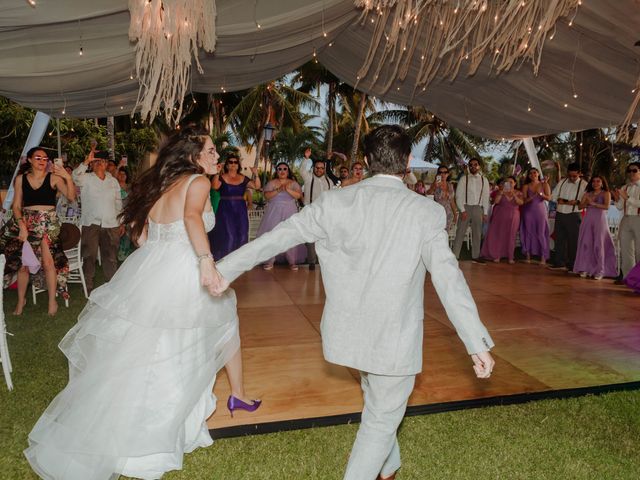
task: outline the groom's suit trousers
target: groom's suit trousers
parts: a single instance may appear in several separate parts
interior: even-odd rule
[[[405,414],[408,399],[413,389],[415,381],[415,375],[401,376],[388,376],[361,372],[361,386],[364,398],[364,405],[361,422],[344,477],[345,480],[375,480],[380,473],[384,477],[389,476],[401,467],[400,453],[396,435],[397,430]]]

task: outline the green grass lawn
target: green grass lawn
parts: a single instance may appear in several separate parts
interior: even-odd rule
[[[399,436],[404,464],[398,479],[533,479],[640,479],[640,391],[633,391],[563,400],[543,401],[521,405],[477,409],[407,418],[403,424]],[[36,308],[29,301],[23,317],[7,316],[8,330],[16,335],[8,339],[14,367],[14,392],[9,392],[0,384],[0,480],[36,479],[22,455],[30,429],[51,400],[65,385],[67,378],[67,365],[56,344],[74,323],[84,303],[80,291],[72,288],[72,306],[68,309],[61,306],[59,314],[54,320],[46,316],[46,296],[41,294]],[[166,475],[166,479],[340,479],[357,429],[357,424],[219,440],[209,447],[185,456],[184,470]],[[16,301],[15,292],[8,292],[5,298],[5,312],[12,312]]]

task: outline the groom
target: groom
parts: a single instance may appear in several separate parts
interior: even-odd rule
[[[471,294],[448,244],[445,210],[438,204],[407,189],[402,180],[410,158],[411,140],[400,126],[381,126],[365,137],[365,153],[373,177],[347,188],[327,192],[274,229],[224,258],[218,265],[218,270],[224,278],[218,289],[222,291],[241,274],[263,261],[300,243],[315,242],[321,267],[326,299],[321,326],[324,355],[327,361],[360,370],[364,402],[361,422],[344,477],[348,480],[368,480],[393,478],[401,464],[396,432],[405,412],[409,396],[413,390],[415,377],[422,367],[423,301],[425,275],[427,270],[443,305],[473,361],[476,376],[488,379],[495,364],[489,352],[493,343],[479,316]]]

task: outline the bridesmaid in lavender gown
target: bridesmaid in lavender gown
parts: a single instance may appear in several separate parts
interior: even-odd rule
[[[637,263],[631,270],[624,279],[624,283],[630,288],[634,290],[634,292],[640,294],[640,263]]]
[[[216,215],[216,226],[208,235],[215,261],[220,259],[248,242],[248,233],[249,227],[247,205],[244,197],[247,189],[259,189],[261,186],[256,167],[252,168],[253,180],[240,173],[240,159],[231,155],[225,162],[222,175],[214,175],[211,186],[221,194]]]
[[[481,251],[482,257],[492,260],[498,264],[501,258],[506,257],[510,264],[514,264],[515,240],[520,221],[520,215],[519,208],[523,203],[521,192],[515,189],[516,181],[515,177],[508,177],[504,181],[495,196],[494,205],[488,229]]]
[[[270,231],[274,228],[281,222],[287,219],[298,211],[297,202],[302,196],[302,191],[300,185],[295,181],[287,163],[281,162],[276,165],[276,177],[268,183],[264,190],[265,196],[268,202],[263,218],[257,232],[258,237]],[[304,262],[306,255],[306,246],[303,244],[291,248],[281,255],[285,257],[292,270],[298,270],[298,263]],[[272,269],[275,260],[281,256],[269,259],[262,267],[266,270]]]
[[[583,278],[590,276],[597,280],[607,277],[617,277],[617,263],[614,245],[609,230],[607,219],[607,212],[609,208],[611,197],[605,178],[596,175],[592,177],[580,204],[580,208],[586,208],[586,213],[580,227],[577,252],[573,270]]]
[[[526,262],[530,264],[531,256],[540,256],[540,264],[544,265],[549,257],[549,228],[547,218],[548,214],[545,202],[551,199],[551,192],[548,183],[540,180],[540,174],[538,170],[534,168],[530,168],[527,173],[527,177],[522,192],[524,204],[521,211],[520,237],[522,253],[526,256]]]

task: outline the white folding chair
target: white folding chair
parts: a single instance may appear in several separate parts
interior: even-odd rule
[[[249,232],[248,237],[249,241],[250,241],[256,238],[257,232],[263,216],[265,210],[259,209],[249,210],[248,214],[249,218]]]
[[[3,296],[3,289],[0,288],[0,304],[2,308],[0,311],[0,363],[2,363],[3,371],[8,390],[13,390],[13,386],[11,377],[12,369],[12,365],[10,359],[6,335],[13,335],[6,331],[5,317],[4,313]],[[3,253],[0,257],[0,271],[4,272],[4,268],[6,260]]]

